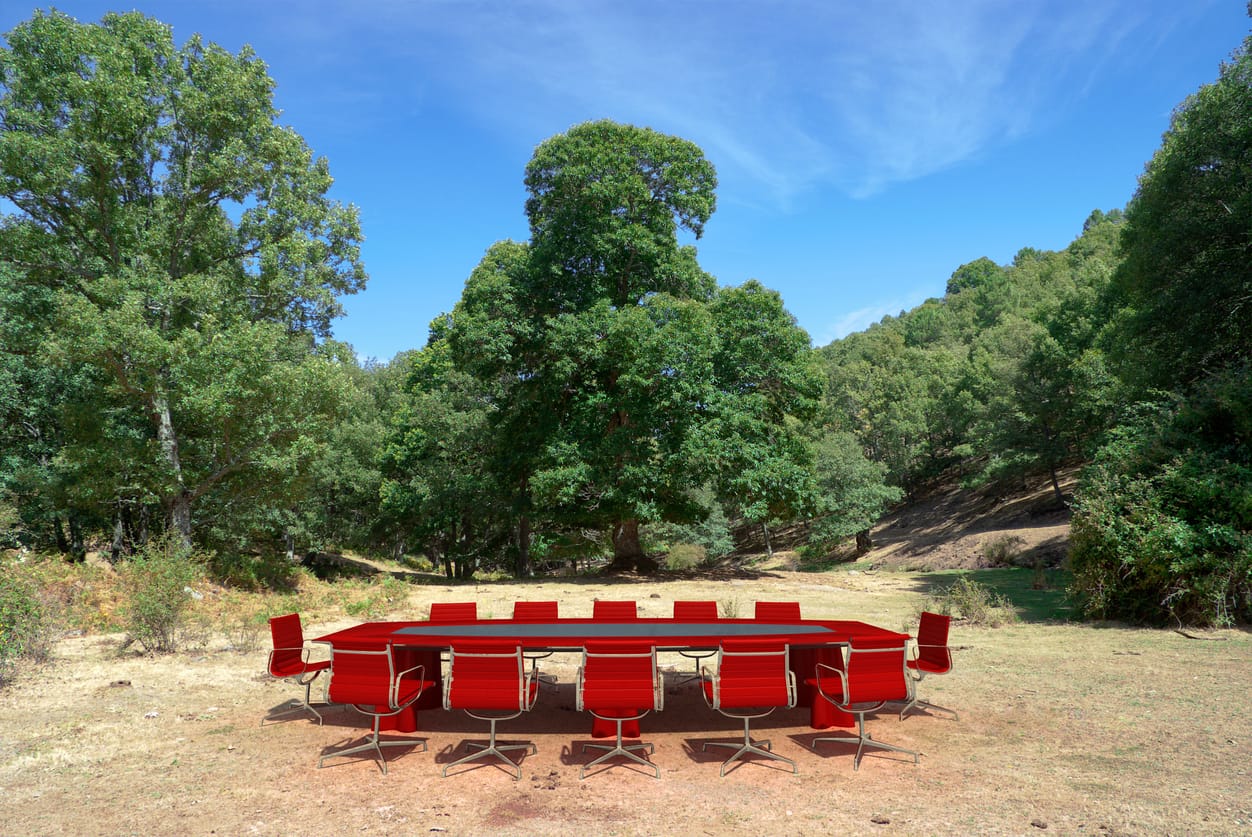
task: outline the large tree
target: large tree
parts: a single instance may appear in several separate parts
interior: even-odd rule
[[[1160,148],[1148,164],[1127,210],[1122,239],[1124,258],[1114,277],[1114,286],[1127,308],[1124,328],[1115,335],[1125,365],[1144,386],[1175,390],[1224,367],[1247,360],[1252,342],[1252,41],[1250,37],[1222,68],[1218,79],[1186,99],[1176,110]]]
[[[177,48],[168,26],[137,13],[109,14],[98,24],[82,24],[56,11],[38,14],[7,34],[8,48],[0,50],[0,194],[17,210],[3,222],[0,257],[55,295],[47,323],[49,355],[65,363],[87,363],[104,375],[103,403],[121,414],[112,452],[141,483],[141,495],[155,497],[173,529],[190,541],[193,505],[245,472],[271,479],[288,479],[301,454],[300,440],[316,434],[337,406],[342,376],[334,359],[318,353],[316,344],[341,310],[336,297],[363,288],[357,212],[326,197],[332,182],[325,159],[315,159],[297,132],[278,124],[267,67],[246,47],[236,55],[196,37]]]
[[[791,508],[790,485],[774,485],[802,470],[803,445],[787,445],[786,419],[816,397],[806,339],[774,295],[755,284],[719,293],[713,278],[699,268],[694,247],[680,242],[680,234],[698,240],[715,206],[715,170],[695,144],[643,128],[603,121],[583,124],[540,144],[526,170],[531,241],[497,243],[474,272],[454,313],[450,340],[459,364],[490,385],[494,427],[508,443],[499,447],[518,513],[542,515],[551,525],[607,529],[611,532],[617,568],[649,570],[654,564],[639,542],[640,523],[696,519],[703,511],[692,490],[712,480],[745,507],[768,495],[762,510]],[[722,430],[738,432],[771,456],[755,489],[725,477],[733,457],[720,455],[714,443],[723,436],[708,431],[715,419]],[[761,319],[744,328],[744,317],[756,313]]]
[[[1128,410],[1119,427],[1112,429],[1077,491],[1072,558],[1077,587],[1090,614],[1158,623],[1170,621],[1227,624],[1252,620],[1252,309],[1252,36],[1221,69],[1220,77],[1181,103],[1127,210],[1122,242],[1125,258],[1114,276],[1112,301],[1126,305],[1104,337],[1110,355],[1121,362],[1121,372],[1145,401]]]

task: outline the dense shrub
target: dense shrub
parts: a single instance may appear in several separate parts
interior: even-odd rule
[[[940,588],[926,599],[922,609],[964,619],[970,624],[991,627],[996,627],[1018,621],[1017,612],[1009,600],[962,573],[951,585]]]
[[[706,508],[707,516],[701,521],[685,524],[658,522],[645,524],[640,531],[645,550],[671,553],[685,545],[695,545],[701,548],[708,559],[717,559],[730,553],[735,546],[730,524],[720,505],[713,501],[709,492],[696,492],[698,502]],[[673,570],[679,567],[669,566]]]
[[[205,580],[207,558],[180,543],[177,537],[169,534],[150,542],[135,554],[119,571],[125,598],[123,610],[125,627],[130,637],[148,652],[167,653],[177,650],[186,627],[193,586]]]
[[[1022,538],[1014,535],[1002,534],[987,540],[980,545],[980,552],[987,567],[1004,567],[1013,566],[1015,560],[1020,553],[1021,547],[1024,542]]]
[[[1212,378],[1184,401],[1180,398],[1140,407],[1136,416],[1114,432],[1084,476],[1076,498],[1071,554],[1076,588],[1089,615],[1152,624],[1171,622],[1201,625],[1222,625],[1252,621],[1252,386],[1246,366]]]
[[[704,564],[707,559],[705,548],[697,544],[686,544],[681,543],[672,545],[665,556],[664,563],[667,570],[693,570]]]
[[[19,659],[45,661],[50,654],[54,631],[52,614],[36,583],[15,565],[0,565],[0,687],[11,681],[15,663]]]

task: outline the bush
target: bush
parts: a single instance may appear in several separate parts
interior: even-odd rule
[[[1006,567],[1014,565],[1014,560],[1020,552],[1020,548],[1024,541],[1020,536],[1001,534],[986,541],[979,547],[986,566],[991,567]]]
[[[42,663],[49,658],[54,637],[54,621],[49,608],[37,585],[14,565],[4,565],[0,574],[0,686],[5,686],[11,679],[15,664],[20,658]]]
[[[191,588],[205,580],[208,558],[183,545],[175,534],[168,533],[142,547],[120,570],[119,577],[124,591],[125,601],[123,608],[124,626],[131,640],[137,642],[149,653],[170,653],[177,650],[187,625],[188,608],[192,600]]]
[[[1252,383],[1246,368],[1213,377],[1187,397],[1139,407],[1137,414],[1114,432],[1084,474],[1076,496],[1071,546],[1074,587],[1088,615],[1152,624],[1228,625],[1252,620]]]
[[[710,515],[709,519],[697,524],[652,523],[644,525],[642,534],[645,550],[668,552],[687,546],[696,546],[708,557],[719,558],[728,554],[734,549],[734,541],[727,520],[719,511],[718,515]]]
[[[292,590],[296,585],[299,566],[287,560],[284,553],[269,553],[254,555],[235,552],[217,552],[207,563],[208,569],[214,578],[226,585],[246,590]]]
[[[681,543],[672,545],[665,557],[665,567],[669,570],[692,570],[704,564],[707,559],[707,554],[704,547],[697,544]]]
[[[1017,612],[1009,600],[962,573],[951,585],[940,589],[924,603],[923,609],[950,616],[963,618],[972,625],[996,627],[1018,621]]]

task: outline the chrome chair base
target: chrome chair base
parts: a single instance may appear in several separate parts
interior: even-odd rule
[[[908,754],[913,756],[915,765],[919,763],[919,752],[874,740],[870,735],[864,734],[862,725],[862,735],[856,737],[850,736],[826,737],[813,738],[812,745],[815,751],[818,742],[854,743],[859,744],[854,759],[854,771],[858,770],[865,748],[870,747]]]
[[[382,774],[387,775],[387,764],[382,749],[384,747],[413,746],[421,745],[419,752],[427,751],[427,743],[425,739],[416,738],[384,741],[379,739],[379,723],[376,718],[374,730],[368,740],[363,744],[329,753],[319,759],[318,768],[322,768],[327,759],[343,756],[347,756],[371,750],[375,751]]]
[[[293,713],[305,711],[312,713],[317,719],[319,726],[323,726],[323,715],[314,707],[319,706],[324,708],[334,706],[325,697],[324,693],[322,702],[317,704],[311,702],[311,682],[305,683],[306,693],[304,699],[293,698],[289,701],[290,707],[276,712],[272,712],[262,717],[260,725],[265,726],[266,721],[271,721]]]
[[[488,743],[466,742],[466,747],[471,753],[444,766],[442,770],[442,776],[446,778],[450,768],[488,757],[493,756],[513,770],[515,780],[521,780],[521,768],[519,763],[509,758],[504,753],[508,751],[522,750],[533,756],[537,751],[537,746],[532,742],[518,743],[497,743],[496,734],[496,720],[506,720],[518,716],[515,714],[503,719],[488,719],[491,724]]]
[[[727,769],[731,764],[742,759],[746,754],[751,753],[775,760],[785,762],[791,766],[793,773],[798,773],[798,768],[794,760],[771,752],[771,742],[767,740],[752,741],[749,732],[749,720],[744,718],[744,740],[742,744],[731,742],[705,742],[702,749],[706,752],[709,747],[719,747],[736,748],[736,752],[722,764],[720,775],[724,777]]]
[[[617,736],[615,745],[589,743],[582,746],[584,754],[588,749],[605,750],[604,754],[585,765],[580,770],[580,779],[584,779],[588,769],[601,764],[615,756],[621,756],[650,768],[655,772],[655,778],[660,779],[660,771],[659,767],[636,753],[636,751],[650,755],[655,752],[654,745],[650,743],[630,744],[623,744],[620,720],[617,726]]]
[[[695,668],[693,673],[688,675],[682,676],[677,685],[684,685],[687,683],[703,679],[701,671],[701,662],[711,657],[716,656],[716,651],[708,652],[686,652],[680,651],[679,654],[684,657],[693,660]]]

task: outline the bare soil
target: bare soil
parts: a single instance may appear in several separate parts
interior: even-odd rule
[[[578,779],[591,720],[573,709],[574,655],[552,656],[541,664],[559,683],[545,688],[534,711],[501,726],[501,736],[533,741],[539,750],[522,761],[522,779],[488,763],[440,778],[441,766],[465,753],[465,741],[486,739],[486,725],[458,713],[424,709],[418,723],[429,750],[393,748],[386,776],[371,758],[336,759],[318,770],[319,756],[363,739],[370,721],[350,709],[330,708],[321,727],[307,715],[265,720],[299,691],[264,674],[267,638],[251,647],[218,635],[197,651],[153,657],[122,649],[119,634],[72,636],[60,640],[52,663],[24,671],[15,685],[0,693],[0,835],[219,834],[445,834],[449,835],[688,834],[1252,834],[1252,738],[1247,691],[1252,679],[1252,633],[1236,630],[1184,634],[1109,625],[1022,622],[998,629],[954,625],[955,671],[921,683],[922,696],[959,712],[959,720],[923,713],[902,720],[888,710],[866,724],[874,737],[922,752],[919,765],[898,754],[868,754],[854,773],[851,746],[826,744],[813,749],[807,709],[785,710],[753,723],[753,731],[799,765],[798,775],[776,762],[750,761],[718,776],[726,751],[703,751],[703,742],[741,737],[741,726],[707,709],[695,683],[682,683],[692,662],[668,654],[666,708],[640,722],[662,777],[623,764]],[[724,612],[749,613],[754,600],[799,600],[807,617],[857,618],[898,629],[913,625],[928,583],[921,573],[889,570],[895,553],[944,566],[978,550],[970,539],[1001,530],[956,525],[927,544],[921,524],[914,542],[879,532],[880,553],[868,559],[881,569],[798,573],[779,568],[795,558],[783,553],[774,566],[698,579],[556,579],[525,583],[415,585],[388,617],[421,618],[431,602],[477,599],[482,617],[505,616],[516,598],[558,598],[566,615],[589,615],[593,598],[636,598],[643,616],[667,616],[674,599],[716,599]],[[304,614],[311,637],[361,620],[329,611]]]

